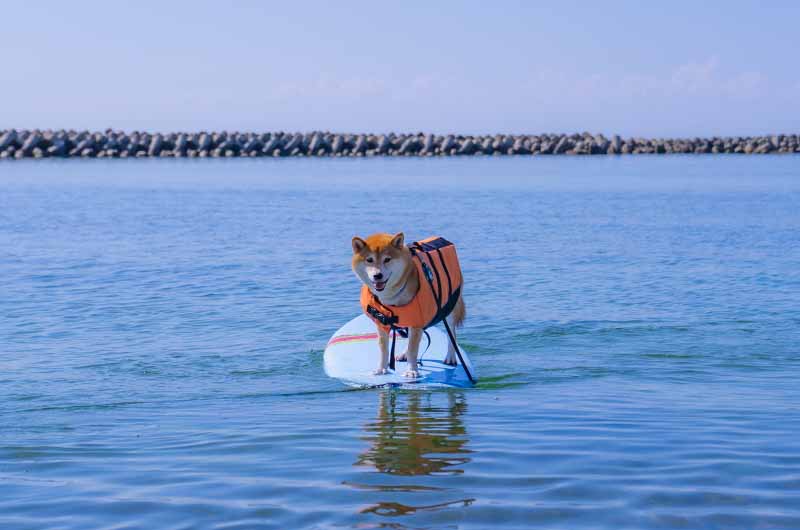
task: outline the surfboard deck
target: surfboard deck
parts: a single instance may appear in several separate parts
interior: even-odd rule
[[[396,387],[412,389],[439,387],[469,387],[473,385],[460,363],[454,367],[443,363],[446,356],[449,339],[446,332],[437,327],[429,328],[421,340],[418,370],[421,376],[416,379],[407,378],[402,375],[407,369],[407,362],[397,361],[394,373],[382,375],[372,374],[378,364],[380,355],[375,324],[365,315],[361,314],[348,322],[335,333],[328,342],[324,352],[324,369],[327,375],[340,380],[349,386],[362,388],[369,387]],[[395,350],[396,356],[406,351],[407,340],[398,335]],[[474,369],[465,352],[459,347],[463,358],[471,374],[476,378]]]

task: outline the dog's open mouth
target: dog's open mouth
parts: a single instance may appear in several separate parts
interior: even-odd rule
[[[386,281],[377,281],[379,282],[374,282],[375,289],[378,291],[383,291],[386,285]]]

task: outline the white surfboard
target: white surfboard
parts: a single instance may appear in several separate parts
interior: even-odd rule
[[[395,372],[383,375],[372,374],[379,362],[380,355],[377,340],[376,325],[363,313],[350,321],[339,329],[328,342],[324,352],[324,367],[326,374],[354,387],[377,387],[386,386],[408,388],[445,387],[469,387],[473,385],[461,363],[454,367],[443,363],[446,356],[449,339],[446,332],[437,327],[429,328],[421,340],[418,358],[420,378],[414,379],[407,378],[402,375],[407,369],[407,362],[396,361]],[[407,340],[398,335],[395,347],[395,354],[399,356],[406,350]],[[471,375],[476,379],[475,371],[464,350],[459,347],[463,359]]]

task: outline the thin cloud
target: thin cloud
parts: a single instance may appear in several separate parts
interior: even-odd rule
[[[718,61],[716,57],[712,57],[704,62],[691,62],[681,65],[674,70],[666,84],[669,88],[669,90],[679,94],[695,94],[713,92],[718,86],[718,77],[716,73],[718,66]]]
[[[738,72],[732,75],[726,75],[721,72],[720,63],[716,57],[711,57],[703,61],[690,61],[660,75],[633,73],[618,77],[597,74],[567,81],[562,77],[550,77],[559,81],[556,90],[561,93],[591,97],[633,98],[654,97],[684,98],[718,96],[741,98],[751,98],[761,94],[767,89],[767,79],[761,72],[753,71]],[[537,76],[537,81],[542,82],[542,76]]]
[[[759,72],[744,72],[734,77],[730,78],[724,85],[724,89],[730,96],[746,98],[756,96],[763,92],[767,81],[764,75]]]
[[[294,99],[300,97],[351,98],[374,97],[385,95],[389,89],[386,81],[377,77],[361,76],[338,78],[324,75],[307,81],[299,81],[281,82],[272,88],[271,93],[279,99]]]

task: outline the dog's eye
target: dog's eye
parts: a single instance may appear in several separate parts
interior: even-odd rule
[[[385,264],[391,261],[391,258],[390,257],[386,257],[385,259],[384,257],[383,263]]]
[[[368,263],[373,263],[374,259],[370,257],[368,259],[367,257],[365,261]]]

